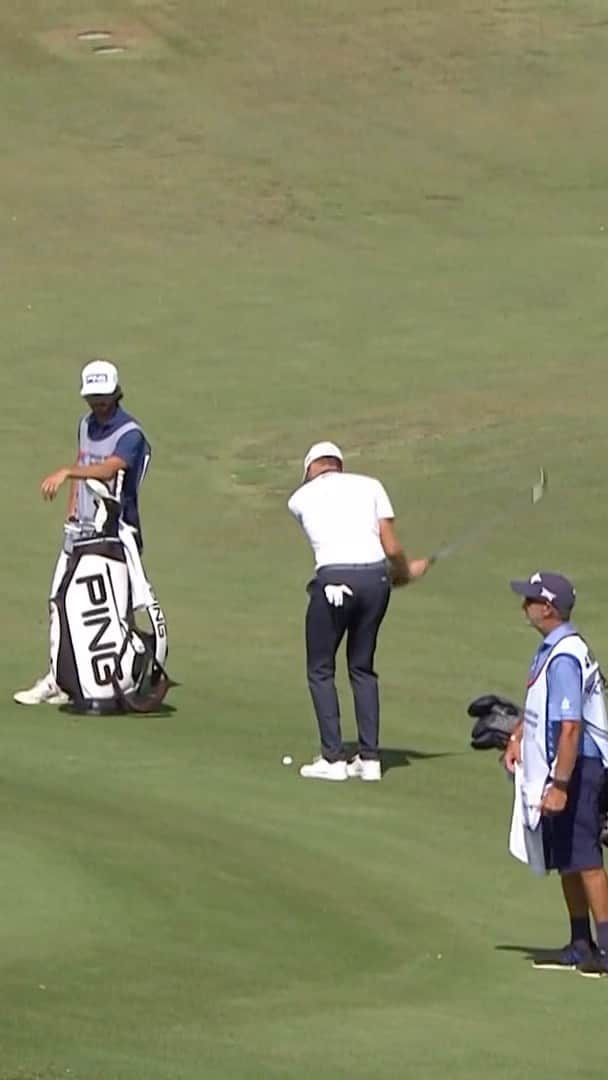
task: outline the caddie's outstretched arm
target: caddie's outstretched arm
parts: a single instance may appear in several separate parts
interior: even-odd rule
[[[386,556],[390,564],[392,583],[395,587],[406,585],[412,581],[423,576],[430,566],[428,559],[409,559],[399,541],[396,533],[393,519],[384,518],[379,521],[379,534],[381,543]]]
[[[50,500],[54,499],[59,489],[68,479],[76,482],[81,480],[92,479],[107,481],[114,479],[118,472],[127,468],[127,464],[121,457],[113,456],[103,461],[89,465],[82,465],[76,464],[69,467],[62,467],[42,480],[41,491],[43,498]]]
[[[76,516],[77,506],[77,491],[78,493],[77,481],[71,480],[69,488],[68,501],[67,516],[68,520]]]
[[[72,518],[76,517],[77,512],[78,482],[73,479],[70,482],[68,494],[67,519],[69,520]],[[75,468],[78,464],[78,458],[74,463],[73,467]]]

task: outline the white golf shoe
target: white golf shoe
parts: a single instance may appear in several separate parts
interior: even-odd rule
[[[357,778],[366,781],[378,781],[382,780],[381,764],[379,760],[375,759],[363,759],[357,754],[354,759],[347,763],[347,771],[349,778]]]
[[[310,764],[301,766],[299,772],[301,777],[309,779],[317,779],[331,781],[344,781],[348,779],[347,767],[345,761],[330,762],[322,757],[318,757]]]
[[[51,674],[48,673],[40,679],[29,689],[16,692],[13,696],[15,702],[24,705],[37,705],[43,703],[54,705],[60,705],[67,704],[70,700],[67,694],[60,690]]]

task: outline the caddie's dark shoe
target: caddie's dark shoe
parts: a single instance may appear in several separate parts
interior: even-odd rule
[[[587,960],[579,965],[578,972],[585,977],[592,978],[599,978],[608,976],[608,955],[598,950]]]

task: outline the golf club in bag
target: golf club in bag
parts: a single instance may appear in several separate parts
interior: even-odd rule
[[[60,586],[51,602],[51,666],[57,684],[70,698],[74,711],[86,713],[149,712],[156,710],[173,684],[165,672],[168,643],[165,616],[146,577],[132,529],[120,518],[120,502],[101,481],[90,480],[86,483],[96,498],[97,511],[93,536],[75,542]],[[135,612],[144,609],[148,615],[150,631],[141,630],[135,623]]]

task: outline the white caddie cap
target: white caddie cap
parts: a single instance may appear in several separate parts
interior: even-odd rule
[[[82,370],[81,377],[81,388],[80,392],[82,397],[113,394],[119,386],[119,375],[116,366],[107,360],[100,359],[89,362]]]
[[[303,479],[305,479],[309,468],[312,463],[320,458],[329,457],[337,458],[341,462],[343,462],[343,455],[339,447],[333,443],[328,441],[324,441],[315,444],[311,447],[304,458],[303,475]]]

